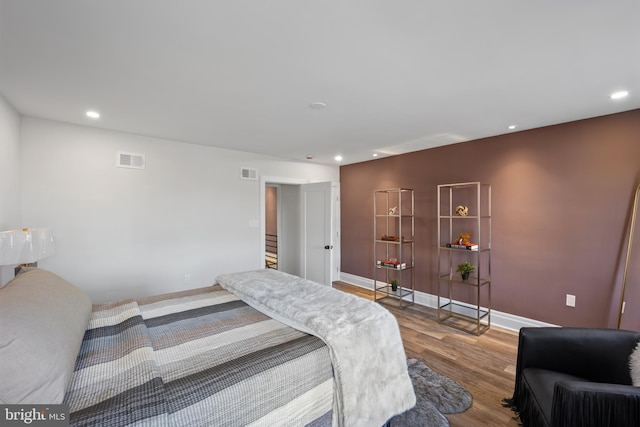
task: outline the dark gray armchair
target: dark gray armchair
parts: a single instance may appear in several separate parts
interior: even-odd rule
[[[640,426],[640,388],[632,385],[629,366],[629,357],[640,339],[640,333],[622,330],[582,328],[522,328],[520,332],[516,371],[515,389],[512,399],[507,399],[507,404],[519,415],[524,427],[596,427],[636,427]]]

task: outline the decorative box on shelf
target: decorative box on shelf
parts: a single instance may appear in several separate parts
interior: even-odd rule
[[[476,251],[478,250],[478,245],[473,243],[469,244],[461,244],[454,242],[450,243],[447,243],[446,246],[447,248],[458,249],[463,249],[467,250]]]
[[[446,244],[446,248],[461,249],[476,251],[478,250],[478,244],[473,243],[469,240],[473,234],[470,232],[459,232],[457,239]]]
[[[378,267],[382,267],[393,268],[399,270],[407,269],[405,268],[407,267],[405,262],[400,262],[396,260],[390,259],[391,260],[387,260],[381,261],[379,260],[376,262]]]

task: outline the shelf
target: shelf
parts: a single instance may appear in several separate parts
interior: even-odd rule
[[[406,288],[402,288],[399,286],[397,290],[393,291],[391,285],[387,285],[376,288],[377,292],[385,294],[390,297],[394,297],[400,299],[405,298],[408,296],[412,296],[413,290]]]
[[[452,278],[449,274],[445,274],[438,277],[439,280],[443,280],[450,281],[453,283],[457,283],[465,285],[474,286],[478,286],[482,287],[482,286],[490,284],[490,280],[485,278],[480,278],[480,280],[476,277],[470,276],[468,280],[462,280],[461,278]],[[456,273],[453,277],[457,276],[460,277],[459,273]]]
[[[447,321],[447,325],[479,335],[490,328],[491,294],[491,186],[477,182],[468,182],[455,184],[437,185],[438,220],[437,227],[437,252],[438,322]],[[479,249],[451,248],[446,245],[463,237],[463,233],[469,233],[466,239],[478,245]],[[458,265],[470,261],[475,267],[474,275],[463,281],[460,274],[456,270]],[[464,206],[470,215],[456,215],[458,206]],[[465,321],[468,327],[464,328]]]
[[[394,271],[403,271],[414,268],[414,266],[407,266],[404,268],[396,268],[388,266],[378,265],[376,263],[376,268],[378,269],[382,269]]]
[[[456,303],[448,303],[438,308],[438,321],[449,326],[463,331],[468,333],[472,333],[476,335],[480,335],[490,329],[490,309],[480,309],[479,317],[477,309],[472,308]],[[441,317],[441,313],[445,313],[445,317]]]
[[[477,250],[473,250],[457,248],[451,248],[444,246],[440,246],[441,251],[442,250],[449,251],[463,252],[468,253],[475,253],[488,251],[491,249],[487,247],[480,248]]]
[[[484,307],[479,309],[466,306],[465,305],[453,302],[449,302],[440,307],[440,310],[448,312],[450,315],[467,319],[474,320],[481,320],[490,315],[490,311]],[[478,312],[480,313],[478,317]]]
[[[448,187],[454,189],[460,189],[473,187],[477,186],[480,182],[468,182],[464,183],[460,183],[441,185],[444,187]]]
[[[468,215],[464,216],[456,215],[440,215],[439,218],[442,219],[491,219],[491,216],[486,216]]]
[[[415,253],[415,207],[413,190],[402,188],[375,190],[373,194],[373,266],[372,271],[374,283],[374,302],[387,298],[398,300],[401,308],[406,305],[414,303]],[[405,264],[405,268],[397,268],[391,264],[386,266],[378,264],[386,260],[395,261]],[[397,291],[391,291],[391,283],[395,279],[400,286]]]
[[[388,189],[384,189],[374,190],[375,192],[380,193],[392,193],[405,192],[409,192],[413,193],[413,189],[405,188],[390,188]]]

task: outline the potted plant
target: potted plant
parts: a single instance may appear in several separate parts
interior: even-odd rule
[[[475,270],[475,266],[468,261],[465,261],[465,262],[458,265],[456,271],[461,273],[462,278],[463,280],[467,280],[469,278],[469,274]]]
[[[398,280],[396,279],[392,279],[390,283],[391,283],[392,291],[397,291],[398,285]]]

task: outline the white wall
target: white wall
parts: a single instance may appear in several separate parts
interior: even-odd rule
[[[248,223],[260,220],[259,181],[240,180],[240,167],[256,168],[259,174],[322,181],[339,181],[339,167],[287,161],[276,158],[66,124],[32,118],[23,118],[21,127],[23,220],[31,226],[48,226],[53,228],[56,239],[56,255],[40,262],[40,266],[55,272],[83,289],[97,302],[210,285],[218,274],[262,267],[259,228],[251,228]],[[118,150],[146,155],[146,170],[135,170],[115,167]],[[191,284],[184,284],[187,273],[191,279]]]
[[[15,111],[0,94],[0,231],[22,228],[20,198],[20,116]],[[13,267],[0,267],[0,287],[13,277]]]

